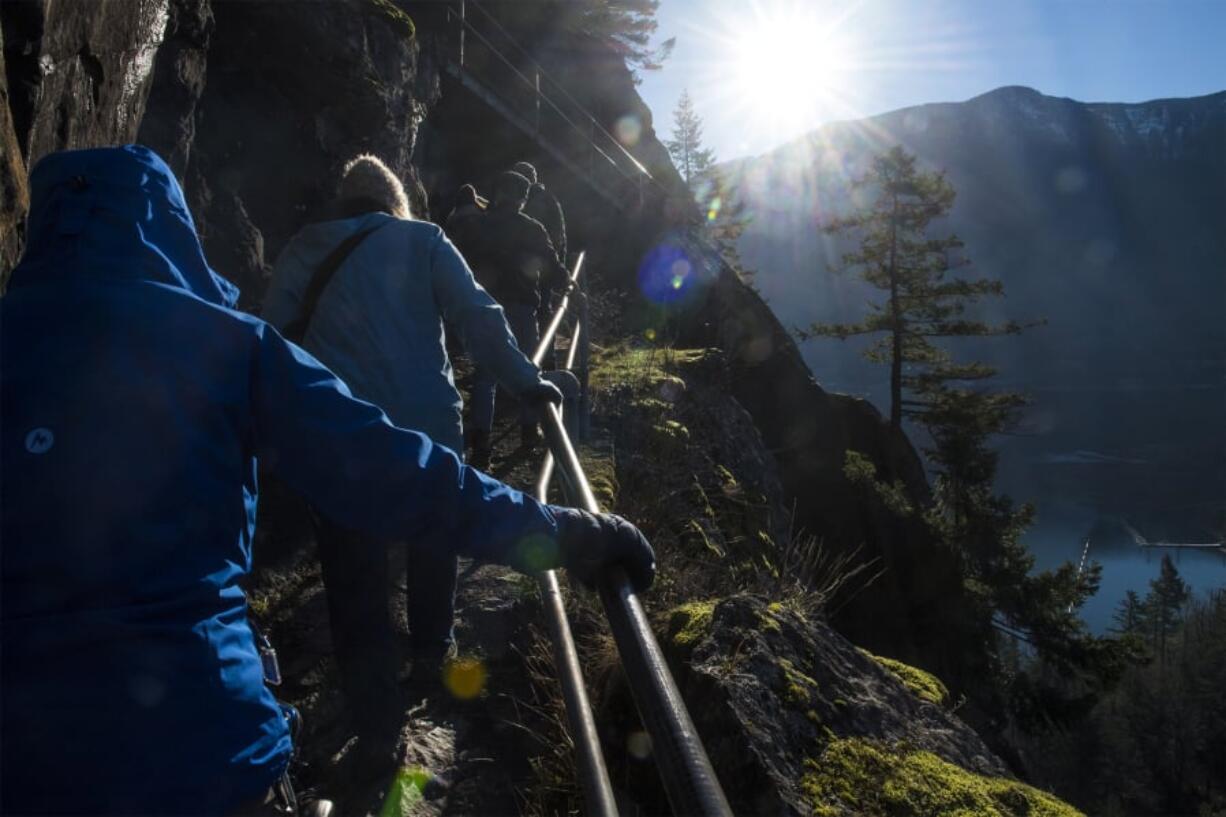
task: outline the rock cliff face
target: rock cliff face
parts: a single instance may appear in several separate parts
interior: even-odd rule
[[[877,410],[867,401],[827,392],[817,384],[788,333],[762,299],[727,266],[708,256],[712,272],[702,298],[687,313],[682,337],[689,343],[727,349],[731,369],[727,387],[754,419],[778,465],[797,531],[817,536],[832,553],[855,554],[858,561],[871,562],[878,579],[835,605],[838,611],[833,620],[838,629],[857,642],[936,671],[958,688],[975,681],[977,652],[967,648],[978,635],[967,618],[961,568],[955,555],[939,545],[918,520],[900,518],[865,494],[844,472],[847,451],[863,453],[877,468],[877,479],[887,483],[901,481],[911,502],[922,505],[931,498],[922,463],[906,436],[892,433]]]
[[[417,68],[419,50],[411,20],[393,5],[372,0],[299,4],[289,14],[283,2],[211,2],[207,0],[119,0],[108,3],[19,3],[3,8],[9,78],[23,94],[11,101],[27,166],[53,150],[140,141],[160,152],[182,178],[212,265],[243,287],[247,306],[258,303],[273,255],[314,208],[327,198],[338,165],[357,151],[375,151],[411,183],[416,179],[411,161],[418,128],[437,85]],[[418,209],[424,209],[425,192],[411,184]]]
[[[28,207],[28,191],[26,185],[26,170],[12,115],[12,99],[7,82],[3,52],[0,50],[0,292],[6,275],[15,263],[20,252],[22,236],[22,220]],[[0,32],[0,49],[3,45],[3,36]]]

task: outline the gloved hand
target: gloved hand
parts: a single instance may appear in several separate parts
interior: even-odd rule
[[[605,568],[616,565],[625,569],[636,591],[644,592],[652,585],[655,573],[655,556],[652,547],[643,535],[633,524],[614,514],[593,514],[574,508],[549,506],[559,523],[560,560],[569,573],[589,588],[593,586],[600,572]]]
[[[557,406],[563,403],[563,395],[557,386],[550,382],[542,379],[532,386],[522,392],[519,396],[520,403],[533,408],[541,408],[547,403]]]

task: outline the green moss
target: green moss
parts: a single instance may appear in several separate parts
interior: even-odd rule
[[[894,659],[878,656],[862,649],[859,651],[871,658],[896,677],[913,693],[923,700],[939,705],[945,704],[949,697],[949,692],[943,683],[935,676],[930,673]]]
[[[799,708],[808,709],[813,695],[820,689],[817,681],[796,667],[790,660],[781,658],[776,662],[783,672],[784,680],[784,698],[786,702]],[[774,626],[778,627],[777,621]]]
[[[684,425],[674,420],[667,420],[653,425],[652,428],[659,442],[668,442],[683,443],[688,442],[690,436],[689,431]]]
[[[784,612],[784,606],[778,602],[773,602],[769,604],[765,613],[759,616],[759,624],[764,632],[782,633],[782,629],[777,617]]]
[[[629,386],[637,389],[650,386],[657,390],[655,396],[667,402],[685,390],[685,382],[667,371],[702,359],[708,352],[704,349],[668,349],[621,344],[605,348],[593,347],[589,384],[598,391],[620,386]]]
[[[807,770],[801,781],[801,786],[816,815],[831,815],[845,813],[880,815],[884,817],[947,817],[1075,817],[1081,813],[1048,793],[1010,779],[990,777],[972,773],[942,759],[930,752],[899,747],[889,748],[877,743],[857,738],[833,740],[819,757],[805,760]]]
[[[675,644],[682,647],[691,647],[708,633],[712,619],[716,600],[689,602],[669,612],[668,631],[669,639]]]
[[[406,37],[415,37],[415,25],[411,17],[405,12],[392,0],[365,0],[367,10],[376,17],[383,21],[396,31]]]
[[[642,397],[631,401],[630,406],[635,409],[649,413],[661,416],[672,410],[671,404],[659,399],[652,397]]]
[[[620,386],[635,386],[659,382],[665,375],[662,366],[664,358],[660,351],[652,348],[632,347],[622,345],[605,349],[594,348],[589,379],[590,387],[598,391]]]
[[[270,614],[271,610],[270,600],[265,594],[257,592],[248,593],[247,600],[247,604],[249,612],[257,621],[266,621]]]

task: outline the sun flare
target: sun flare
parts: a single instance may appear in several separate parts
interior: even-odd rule
[[[743,22],[743,27],[730,42],[734,54],[731,67],[734,92],[740,107],[760,124],[786,127],[810,120],[815,113],[836,108],[838,99],[852,78],[851,48],[836,20],[825,20],[810,10],[797,6],[777,8],[770,15],[759,12]]]

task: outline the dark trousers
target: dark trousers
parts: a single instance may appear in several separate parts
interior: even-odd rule
[[[368,740],[390,739],[398,732],[402,713],[397,676],[400,663],[389,603],[389,549],[401,546],[339,527],[321,519],[317,528],[318,550],[327,597],[334,654],[347,704],[358,734]],[[414,658],[439,656],[452,643],[458,557],[450,544],[427,535],[407,547],[407,615]]]

